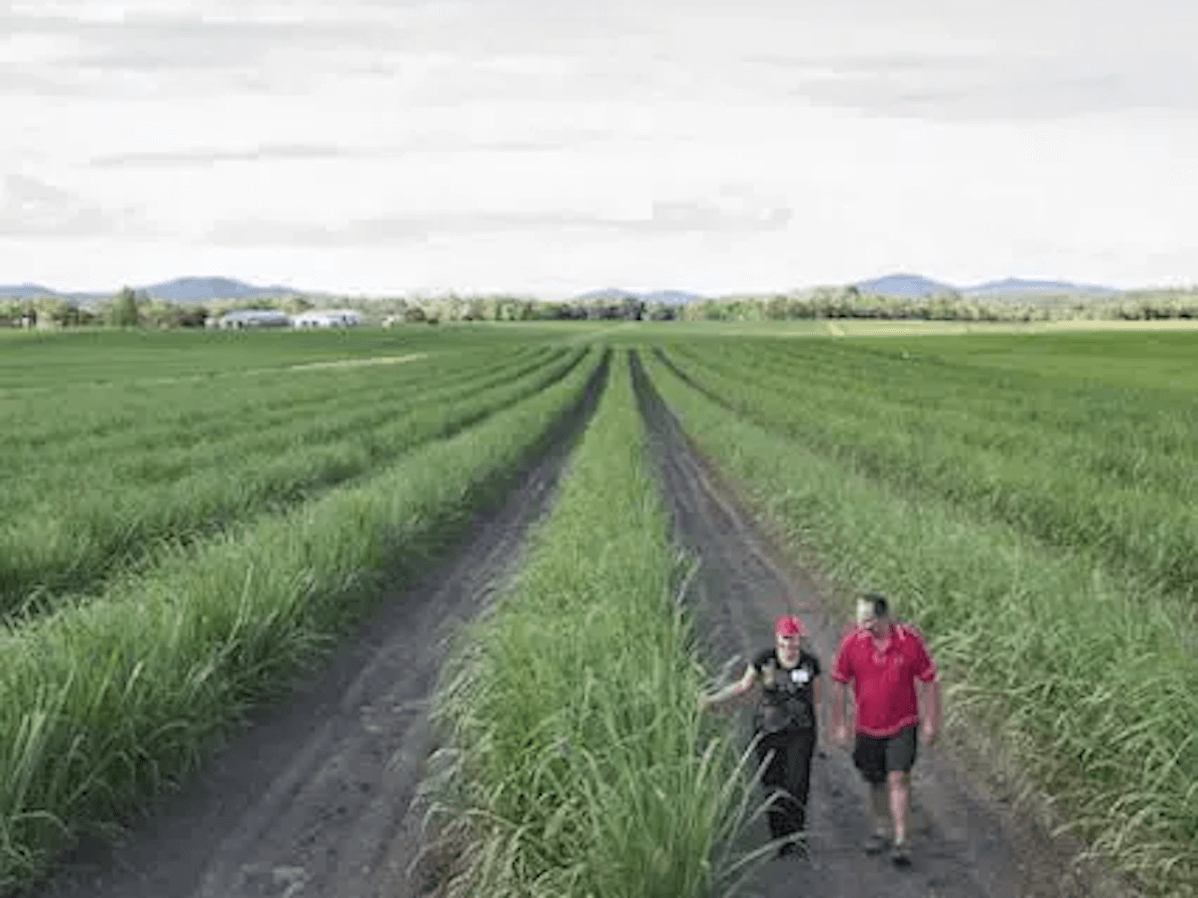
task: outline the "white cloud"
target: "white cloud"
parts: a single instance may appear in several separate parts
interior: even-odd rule
[[[783,230],[793,215],[788,207],[763,203],[751,197],[740,196],[734,191],[722,191],[717,202],[675,201],[654,201],[646,214],[627,216],[601,215],[580,211],[426,213],[404,216],[358,219],[334,227],[315,221],[236,219],[219,221],[207,236],[215,244],[235,246],[265,246],[294,245],[318,247],[393,246],[459,235],[476,238],[499,234],[528,232],[547,239],[557,232],[605,235],[731,234]]]
[[[667,0],[572,4],[551,0],[345,0],[336,4],[162,0],[128,3],[75,1],[0,8],[7,51],[0,63],[0,117],[8,125],[0,156],[5,188],[0,233],[5,254],[28,268],[0,272],[0,282],[35,279],[82,288],[88,279],[135,283],[200,270],[332,288],[343,282],[393,289],[401,282],[454,286],[636,282],[700,290],[745,288],[855,279],[899,267],[962,283],[1024,272],[1130,285],[1198,266],[1192,160],[1198,157],[1198,63],[1186,45],[1198,22],[1193,4],[1179,0],[1020,0],[966,4],[944,0]]]
[[[109,209],[93,203],[83,197],[37,179],[20,174],[5,175],[3,190],[0,194],[0,236],[25,240],[42,240],[58,238],[88,238],[104,235],[145,233],[146,225],[138,210],[130,207]]]

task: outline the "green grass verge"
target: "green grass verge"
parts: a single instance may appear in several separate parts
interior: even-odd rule
[[[1155,895],[1198,895],[1198,665],[1194,630],[1180,625],[1186,611],[1178,599],[1103,573],[1088,555],[1055,549],[1005,523],[981,521],[933,495],[918,496],[895,490],[845,464],[729,412],[679,379],[670,368],[651,356],[646,359],[654,383],[702,451],[724,468],[754,507],[784,535],[796,557],[812,558],[848,589],[877,588],[895,596],[901,615],[916,620],[929,635],[946,672],[950,710],[967,711],[1009,744],[1032,779],[1052,795],[1072,828],[1117,869]]]
[[[368,481],[333,492],[282,517],[272,517],[229,530],[190,557],[178,556],[139,580],[121,582],[89,604],[68,608],[0,634],[0,887],[3,893],[42,875],[62,849],[83,832],[105,832],[129,818],[144,799],[194,768],[207,751],[243,723],[249,708],[284,694],[297,673],[318,662],[333,642],[376,603],[383,576],[391,586],[411,581],[470,527],[479,509],[500,499],[514,472],[540,454],[565,417],[579,408],[601,357],[592,351],[588,360],[555,386],[448,439],[426,445]]]
[[[675,600],[685,560],[671,543],[669,527],[645,460],[645,439],[633,396],[626,353],[620,353],[607,393],[572,463],[555,509],[533,539],[515,587],[499,599],[494,611],[468,627],[443,676],[435,711],[455,747],[438,755],[440,809],[450,821],[445,838],[470,844],[450,893],[496,896],[699,896],[730,886],[740,868],[725,850],[749,806],[746,777],[738,777],[730,743],[699,719],[695,701],[706,679],[695,653],[691,624]]]

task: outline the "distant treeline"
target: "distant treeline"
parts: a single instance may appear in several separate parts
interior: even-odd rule
[[[51,327],[100,326],[161,328],[200,327],[230,311],[245,309],[275,309],[294,314],[320,307],[350,308],[360,312],[366,324],[431,323],[469,321],[608,320],[752,321],[853,318],[897,320],[1004,321],[1198,319],[1198,288],[1131,291],[1100,297],[1071,294],[1035,294],[1016,297],[971,297],[953,292],[914,298],[863,293],[849,286],[819,288],[782,294],[724,296],[675,305],[628,296],[593,297],[554,301],[512,295],[466,296],[455,294],[400,298],[292,297],[217,300],[201,305],[186,305],[155,299],[127,287],[109,299],[88,308],[64,297],[0,300],[0,326]]]
[[[678,309],[675,317],[681,320],[742,320],[746,321],[852,318],[895,320],[1011,321],[1035,321],[1080,319],[1133,320],[1198,318],[1198,290],[1177,290],[1132,292],[1100,297],[1071,294],[1038,294],[1019,297],[971,297],[956,293],[946,293],[914,298],[862,293],[851,287],[819,288],[801,293],[706,300]]]

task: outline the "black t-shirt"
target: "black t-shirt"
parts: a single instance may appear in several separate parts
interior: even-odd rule
[[[811,728],[815,726],[815,717],[813,697],[813,685],[822,668],[817,657],[801,649],[797,664],[791,669],[783,668],[773,647],[754,656],[753,666],[762,680],[763,690],[755,718],[755,726],[762,732],[776,732],[793,728]]]

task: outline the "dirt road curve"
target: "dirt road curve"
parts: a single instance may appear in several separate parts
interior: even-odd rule
[[[565,437],[499,514],[479,524],[473,541],[454,562],[408,593],[393,595],[358,643],[344,650],[328,673],[306,687],[290,706],[264,717],[179,794],[168,798],[115,850],[89,848],[76,854],[58,877],[31,894],[37,898],[388,898],[418,895],[422,885],[403,876],[418,847],[415,822],[407,813],[430,742],[426,708],[448,637],[460,622],[477,612],[511,573],[528,529],[549,507],[570,441]],[[864,857],[857,846],[866,833],[864,792],[845,752],[830,750],[815,760],[810,811],[813,842],[812,861],[774,860],[746,893],[762,897],[815,893],[823,898],[881,896],[957,898],[1082,894],[1054,856],[1005,818],[999,806],[973,794],[961,765],[940,746],[920,757],[915,777],[914,864],[898,872],[884,860]],[[703,561],[688,594],[700,627],[702,648],[716,668],[734,655],[742,660],[771,641],[771,619],[795,596],[794,608],[814,630],[817,649],[828,666],[840,624],[822,608],[820,592],[811,579],[777,561],[766,540],[691,454],[675,423],[648,384],[638,377],[638,392],[653,438],[679,541],[695,550]],[[748,838],[765,840],[764,825]]]

